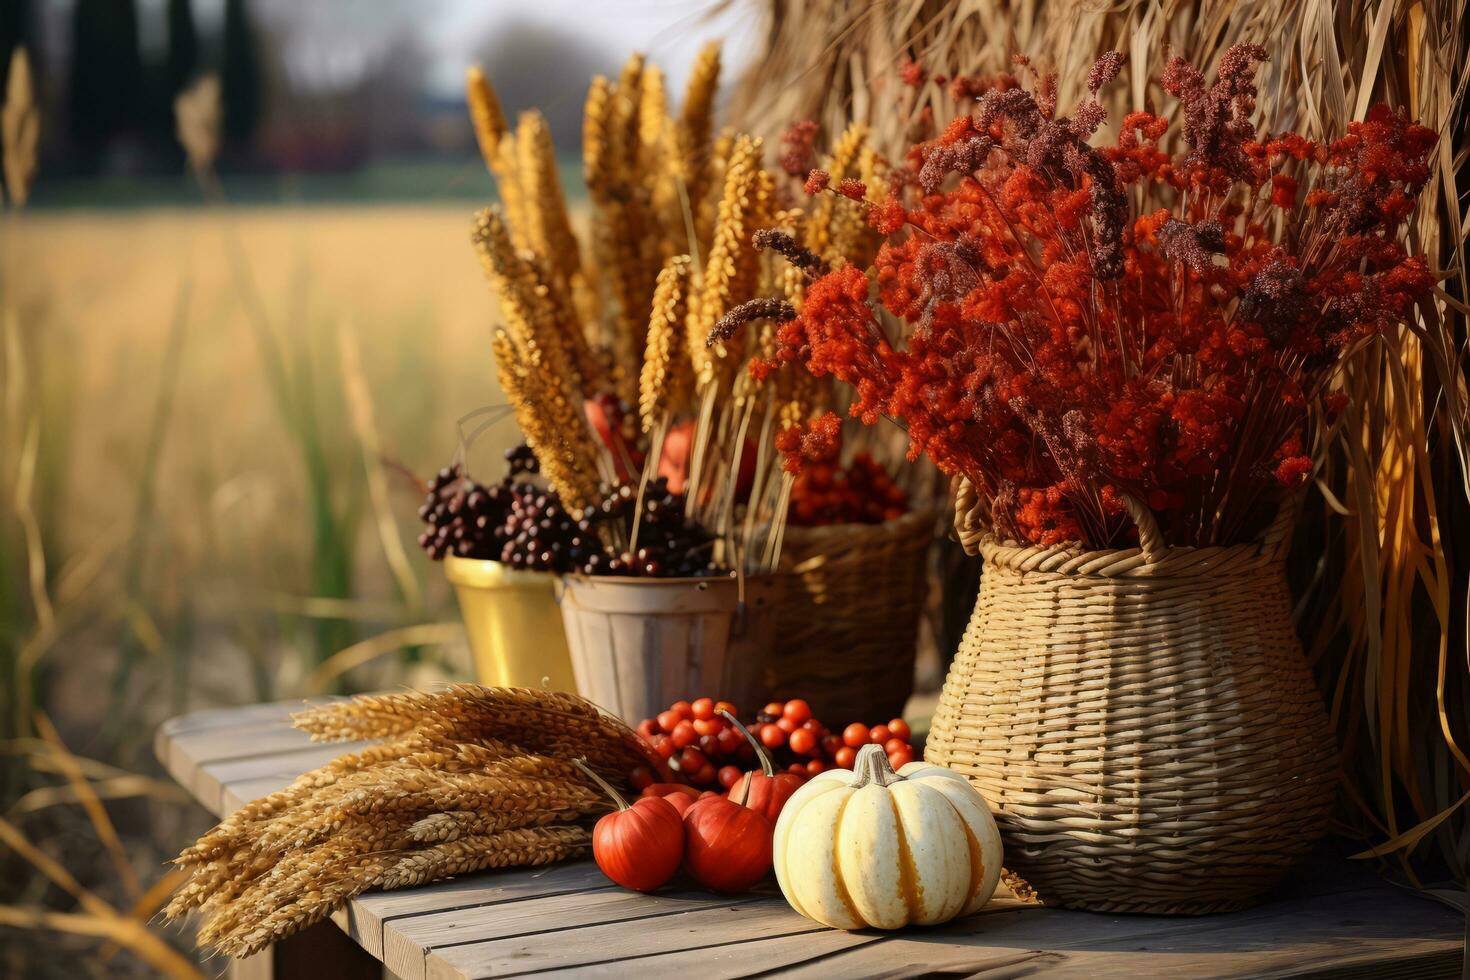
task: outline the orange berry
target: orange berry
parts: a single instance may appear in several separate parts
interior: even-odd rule
[[[817,737],[810,731],[803,728],[790,733],[789,746],[792,751],[799,755],[809,755],[817,748]]]
[[[869,730],[867,726],[856,722],[847,726],[843,733],[844,744],[855,749],[869,742]]]
[[[782,713],[784,717],[799,725],[811,719],[812,713],[809,705],[804,699],[794,699],[786,702]]]

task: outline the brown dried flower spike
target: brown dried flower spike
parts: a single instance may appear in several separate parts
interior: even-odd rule
[[[0,135],[3,139],[5,188],[11,203],[16,206],[25,205],[36,170],[39,136],[39,112],[36,104],[27,55],[24,47],[18,47],[10,58],[6,90],[7,98],[0,116]]]

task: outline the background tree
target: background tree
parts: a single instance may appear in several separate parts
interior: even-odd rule
[[[34,69],[38,54],[36,41],[34,13],[31,0],[0,0],[0,66],[7,68],[14,49],[18,46],[25,45]],[[4,100],[7,78],[0,75],[0,105]]]
[[[168,0],[166,13],[167,42],[166,82],[170,101],[187,86],[199,68],[198,38],[193,13],[191,0]]]
[[[245,146],[253,136],[259,123],[263,101],[258,43],[244,0],[225,0],[221,77],[225,135],[237,148]]]
[[[71,135],[79,152],[78,162],[86,169],[96,170],[110,141],[119,136],[135,132],[139,127],[143,75],[139,50],[137,13],[134,0],[76,0],[72,13],[72,35],[68,117]]]

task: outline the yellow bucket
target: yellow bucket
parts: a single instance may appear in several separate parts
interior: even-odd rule
[[[446,576],[455,589],[475,662],[479,682],[483,685],[529,687],[575,692],[576,687],[562,619],[555,597],[557,575],[513,569],[499,562],[450,556],[443,559]]]

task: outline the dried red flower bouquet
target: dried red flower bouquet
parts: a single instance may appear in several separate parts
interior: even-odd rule
[[[938,138],[912,148],[904,178],[883,206],[866,205],[870,223],[890,237],[870,269],[844,264],[814,277],[799,315],[781,325],[776,356],[757,371],[793,362],[856,387],[852,413],[870,424],[886,415],[908,428],[912,458],[926,453],[946,474],[966,476],[981,491],[997,536],[1044,545],[1076,541],[1095,548],[1125,546],[1134,534],[1124,503],[1128,496],[1151,509],[1169,542],[1180,545],[1219,545],[1249,540],[1308,477],[1334,373],[1359,345],[1407,319],[1435,282],[1422,257],[1408,255],[1399,234],[1426,179],[1435,133],[1382,106],[1326,146],[1291,133],[1259,140],[1251,120],[1260,47],[1239,44],[1223,55],[1213,83],[1179,57],[1170,62],[1159,83],[1182,106],[1185,153],[1175,158],[1159,149],[1170,119],[1141,109],[1125,116],[1112,146],[1088,143],[1106,117],[1095,96],[1119,71],[1121,56],[1108,54],[1091,71],[1088,97],[1068,117],[1055,115],[1055,79],[1033,75],[1033,87],[994,87]],[[811,173],[806,189],[861,199],[864,190]],[[789,432],[783,442],[796,456],[811,439]]]

